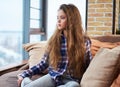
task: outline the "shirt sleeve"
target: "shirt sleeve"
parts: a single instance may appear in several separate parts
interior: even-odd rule
[[[87,42],[85,43],[86,47],[85,58],[85,68],[87,68],[89,64],[92,59],[91,46],[91,40],[89,39],[85,41]]]
[[[19,75],[23,77],[23,78],[28,77],[32,77],[32,75],[40,74],[41,73],[46,69],[47,69],[48,65],[49,65],[48,62],[48,53],[44,53],[44,54],[41,61],[36,65],[27,70],[26,70],[22,73]]]

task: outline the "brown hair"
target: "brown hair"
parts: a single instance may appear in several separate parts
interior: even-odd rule
[[[65,5],[67,4],[62,4],[59,9],[59,10],[63,10],[65,13],[67,17],[67,25],[65,30],[67,31],[67,50],[69,65],[68,64],[68,69],[72,69],[74,72],[71,73],[75,76],[74,77],[82,76],[81,75],[83,74],[84,70],[84,58],[85,50],[84,35],[85,37],[82,26],[81,16],[77,7],[71,4]],[[57,65],[58,63],[61,59],[60,50],[61,46],[60,43],[61,39],[61,35],[62,31],[58,29],[57,28],[55,32],[50,39],[48,44],[49,46],[50,52],[49,50],[50,64],[56,69],[57,69]]]

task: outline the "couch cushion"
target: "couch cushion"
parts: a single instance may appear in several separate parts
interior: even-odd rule
[[[17,75],[22,72],[24,71],[22,70],[20,71],[16,71],[4,74],[5,75],[0,76],[0,87],[18,87],[17,82]]]
[[[81,86],[82,87],[110,87],[112,83],[116,77],[119,73],[118,72],[119,69],[118,69],[120,66],[120,46],[118,46],[111,50],[106,48],[100,48],[100,49],[96,54],[90,64],[88,68],[84,74],[80,84]]]
[[[17,75],[23,72],[25,70],[18,70],[20,71],[15,71],[7,73],[1,76],[0,77],[0,87],[18,87],[17,83],[18,77],[17,79]],[[34,80],[41,77],[42,75],[43,74],[39,75],[35,75],[31,77],[33,78],[30,79]]]
[[[30,68],[40,62],[41,59],[44,53],[46,44],[46,41],[40,41],[42,42],[30,43],[24,44],[23,47],[29,54],[29,68]]]
[[[94,39],[91,38],[92,45],[91,46],[91,51],[93,56],[95,56],[95,55],[100,48],[102,47],[111,49],[115,47],[120,45],[120,42],[113,42],[115,43],[109,42],[104,42]]]

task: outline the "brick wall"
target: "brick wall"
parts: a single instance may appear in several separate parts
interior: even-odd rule
[[[87,21],[88,19],[87,24],[87,34],[90,36],[94,36],[105,35],[112,34],[112,30],[113,14],[113,0],[88,0],[88,17]],[[118,21],[117,17],[118,15],[116,14],[116,26],[118,26],[118,22],[117,21]],[[115,9],[119,9],[118,5],[115,6],[118,8]],[[120,0],[116,0],[118,1]],[[116,12],[118,12],[117,10]]]

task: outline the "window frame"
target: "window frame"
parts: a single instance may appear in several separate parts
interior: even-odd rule
[[[46,31],[47,25],[46,27],[47,13],[47,0],[40,0],[40,3],[41,1],[39,12],[41,9],[41,14],[42,12],[41,16],[42,15],[40,19],[41,19],[41,27],[37,28],[31,28],[30,25],[30,19],[31,21],[30,14],[30,10],[31,12],[30,8],[31,8],[30,4],[31,0],[23,0],[23,44],[31,42],[30,41],[30,35],[41,35],[40,42],[42,40],[46,40],[47,38]],[[22,53],[23,52],[22,54],[23,58],[23,60],[28,59],[28,55],[23,49]]]

